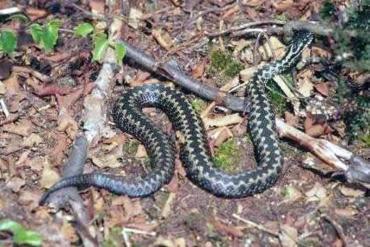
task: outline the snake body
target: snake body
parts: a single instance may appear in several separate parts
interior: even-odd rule
[[[121,194],[133,197],[145,197],[159,190],[162,186],[170,181],[174,173],[175,151],[175,143],[148,119],[142,112],[142,108],[148,106],[154,106],[164,111],[182,137],[180,156],[186,171],[187,177],[194,183],[205,190],[217,196],[229,198],[237,198],[249,196],[263,191],[272,186],[278,178],[283,166],[283,158],[275,131],[275,116],[265,92],[266,82],[276,75],[285,72],[293,67],[297,62],[304,48],[312,42],[313,36],[309,31],[296,31],[287,51],[282,59],[266,65],[256,72],[248,86],[247,91],[249,102],[249,111],[248,120],[251,136],[255,149],[257,164],[256,169],[244,171],[236,174],[229,174],[215,167],[212,163],[206,136],[202,122],[183,93],[161,84],[147,84],[143,86],[133,88],[123,95],[115,105],[113,111],[113,120],[121,130],[132,135],[144,144],[150,158],[153,169],[150,173],[142,177],[124,177],[96,172],[64,178],[51,187],[42,197],[41,202],[44,202],[50,193],[65,187],[76,186],[80,187],[93,186],[105,189],[117,194]]]

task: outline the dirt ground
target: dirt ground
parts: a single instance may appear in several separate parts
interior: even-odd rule
[[[43,193],[60,178],[64,163],[68,158],[70,147],[83,126],[84,100],[93,89],[101,64],[92,61],[91,50],[93,46],[89,38],[77,38],[67,31],[61,31],[54,52],[47,54],[24,36],[16,54],[11,58],[1,57],[1,67],[5,70],[4,61],[9,61],[13,66],[8,75],[1,71],[0,98],[4,100],[11,115],[0,114],[0,219],[11,219],[42,235],[44,246],[80,246],[82,242],[79,234],[83,228],[97,246],[310,246],[370,246],[370,204],[368,191],[315,168],[307,168],[307,163],[312,162],[321,167],[324,163],[292,141],[281,139],[281,145],[284,155],[284,167],[282,175],[273,187],[260,194],[242,199],[224,199],[215,197],[192,184],[186,177],[181,161],[177,159],[175,176],[170,183],[150,197],[132,199],[89,187],[80,193],[91,222],[86,229],[78,223],[69,207],[56,212],[45,206],[39,206],[38,201]],[[323,1],[269,1],[165,0],[145,1],[130,2],[123,11],[140,17],[137,22],[127,19],[121,30],[121,38],[153,57],[160,63],[174,59],[187,74],[210,86],[221,87],[233,80],[240,80],[239,71],[234,75],[228,76],[214,66],[211,53],[215,50],[232,55],[246,69],[254,66],[251,61],[256,36],[218,36],[211,39],[207,34],[253,21],[287,19],[292,20],[311,20],[319,11]],[[138,175],[149,172],[148,159],[142,145],[115,127],[111,120],[111,107],[124,90],[153,81],[168,83],[165,78],[150,73],[131,61],[125,61],[114,77],[107,106],[109,134],[103,134],[89,149],[85,173],[98,169],[121,175],[133,174]],[[71,30],[80,22],[98,23],[80,9],[89,12],[102,9],[109,18],[110,9],[101,1],[4,1],[0,3],[2,9],[19,4],[35,23],[44,23],[53,18],[62,20],[62,30]],[[255,163],[253,149],[246,132],[247,117],[241,116],[237,123],[207,127],[211,148],[216,154],[222,144],[214,144],[218,139],[211,140],[219,130],[226,131],[237,144],[237,168],[226,167],[222,169],[251,169]],[[369,146],[346,142],[346,129],[341,119],[316,122],[313,135],[341,145],[366,159],[370,157]],[[300,88],[311,87],[308,97],[319,95],[330,100],[333,88],[327,88],[326,80],[317,78],[313,82],[315,66],[307,66],[293,74]],[[206,108],[213,102],[203,101],[199,113],[207,112],[205,120],[226,118],[235,113],[223,107]],[[170,135],[176,135],[164,114],[152,107],[144,112]],[[311,54],[330,56],[331,50],[318,41],[310,49]],[[12,246],[12,234],[0,231],[0,245]],[[287,118],[288,112],[293,115],[292,105],[277,111],[280,117]],[[310,117],[293,116],[302,130]],[[3,25],[21,32],[24,27],[20,24],[12,22]],[[199,97],[190,92],[184,91],[192,102]],[[245,53],[237,50],[244,42],[248,43]],[[283,35],[270,35],[285,44]],[[336,1],[337,6],[346,6],[346,1]],[[48,76],[50,80],[44,81],[37,73]],[[235,94],[243,97],[243,89]]]

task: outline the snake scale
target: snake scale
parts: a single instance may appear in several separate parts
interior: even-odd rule
[[[287,71],[295,65],[299,59],[302,52],[313,40],[313,34],[304,30],[296,31],[290,44],[283,58],[264,66],[255,73],[247,89],[249,104],[248,126],[255,149],[257,164],[256,169],[244,171],[236,174],[229,174],[215,167],[212,163],[206,136],[202,122],[183,93],[161,84],[147,84],[130,90],[122,96],[115,105],[113,111],[113,119],[119,129],[132,135],[144,144],[151,161],[153,168],[151,172],[142,177],[125,177],[96,172],[64,178],[51,187],[43,196],[40,201],[41,205],[51,193],[65,187],[75,186],[82,187],[93,186],[105,189],[114,193],[126,195],[132,197],[145,197],[159,190],[164,184],[168,183],[174,174],[175,152],[175,143],[148,119],[142,112],[142,107],[151,106],[159,108],[168,116],[176,131],[180,132],[183,140],[180,144],[180,155],[188,178],[194,183],[205,190],[217,196],[228,198],[237,198],[249,196],[263,191],[272,186],[278,178],[283,166],[283,157],[279,148],[277,136],[275,132],[275,116],[265,92],[265,84],[274,76]]]

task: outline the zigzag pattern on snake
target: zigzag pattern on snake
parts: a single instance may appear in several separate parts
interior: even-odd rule
[[[40,202],[43,203],[50,193],[65,187],[76,186],[80,187],[93,186],[105,189],[117,194],[127,195],[131,197],[142,197],[147,196],[159,190],[162,186],[170,181],[174,173],[175,151],[175,143],[150,121],[142,112],[142,108],[146,106],[153,106],[159,108],[166,113],[176,130],[180,132],[184,140],[180,145],[180,155],[188,177],[191,181],[203,189],[217,196],[229,198],[240,198],[261,192],[272,186],[278,178],[283,166],[283,157],[279,148],[277,136],[275,132],[275,116],[265,92],[265,83],[276,75],[288,71],[297,63],[304,48],[312,42],[313,36],[310,32],[302,30],[296,32],[287,51],[282,59],[266,65],[256,72],[248,86],[247,91],[248,99],[250,100],[248,120],[251,136],[255,149],[257,164],[256,169],[244,171],[236,174],[229,174],[214,167],[211,160],[206,136],[202,122],[183,93],[161,84],[148,84],[131,89],[118,100],[112,112],[114,121],[121,130],[132,135],[144,144],[150,158],[153,169],[150,173],[142,177],[124,177],[96,172],[64,178],[51,187],[43,196]]]

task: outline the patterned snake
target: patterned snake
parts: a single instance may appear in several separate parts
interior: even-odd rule
[[[249,110],[249,127],[256,154],[257,169],[245,171],[235,174],[228,174],[214,167],[212,163],[206,136],[202,122],[183,93],[160,84],[149,84],[129,90],[115,105],[113,111],[113,119],[117,126],[123,131],[132,135],[144,144],[150,158],[153,169],[150,173],[142,177],[124,177],[96,172],[64,178],[58,182],[47,191],[40,200],[41,205],[51,193],[65,187],[75,186],[82,187],[93,186],[105,189],[114,193],[126,195],[132,197],[145,197],[159,190],[162,186],[170,181],[174,173],[175,151],[175,143],[149,120],[142,112],[142,108],[146,106],[154,106],[165,112],[174,126],[175,130],[181,133],[182,139],[180,155],[188,177],[192,182],[207,191],[217,196],[229,198],[237,198],[244,197],[264,191],[275,183],[282,169],[283,159],[278,143],[277,136],[275,132],[275,116],[265,92],[265,84],[275,75],[288,71],[297,63],[304,48],[312,42],[313,36],[310,32],[303,30],[296,32],[283,58],[279,60],[266,65],[256,72],[248,86],[247,92],[250,102],[248,106]]]

